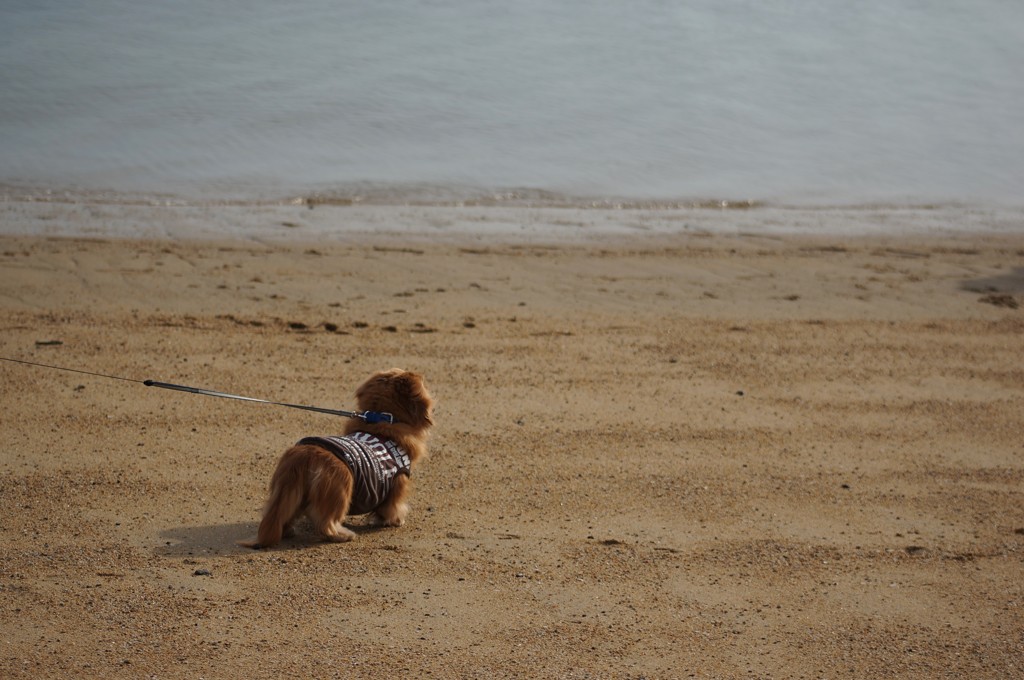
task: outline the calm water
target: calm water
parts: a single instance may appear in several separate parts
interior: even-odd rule
[[[1024,204],[1024,3],[1001,0],[884,0],[804,2],[611,0],[397,0],[386,2],[227,0],[147,3],[130,0],[5,0],[0,7],[0,183],[202,196],[274,197],[313,192],[399,202],[409,197],[448,199],[526,188],[545,196],[758,200],[825,203],[953,201]]]

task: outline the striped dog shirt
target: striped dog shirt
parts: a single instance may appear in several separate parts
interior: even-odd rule
[[[354,478],[353,495],[348,514],[357,515],[373,511],[385,501],[393,488],[396,475],[410,475],[411,462],[408,453],[393,441],[363,432],[356,432],[346,436],[312,437],[303,438],[298,444],[308,444],[320,446],[330,451],[350,468]]]

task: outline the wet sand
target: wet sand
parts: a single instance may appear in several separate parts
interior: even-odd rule
[[[305,526],[279,549],[256,553],[234,544],[253,535],[275,458],[299,437],[339,430],[332,416],[149,388],[133,382],[0,362],[4,443],[0,453],[0,676],[7,678],[123,677],[766,678],[1018,677],[1024,673],[1024,264],[1024,238],[1018,235],[881,238],[687,234],[549,245],[407,238],[278,242],[1,236],[0,241],[0,355],[138,380],[154,379],[288,402],[351,409],[353,388],[372,371],[397,365],[424,373],[438,401],[431,458],[417,469],[408,525],[379,531],[354,522],[359,539],[343,546],[318,543]]]

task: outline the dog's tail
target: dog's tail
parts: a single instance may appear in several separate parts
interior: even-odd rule
[[[305,500],[307,486],[304,472],[306,468],[294,458],[285,458],[279,465],[272,478],[270,495],[263,518],[260,524],[256,541],[239,542],[239,545],[256,549],[269,548],[280,542],[286,528],[301,511]]]

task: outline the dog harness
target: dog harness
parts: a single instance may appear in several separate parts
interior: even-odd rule
[[[353,495],[348,514],[356,515],[368,513],[380,506],[392,491],[396,475],[411,475],[411,463],[408,453],[395,442],[364,432],[356,432],[346,436],[310,437],[304,438],[297,443],[321,446],[331,452],[349,467],[354,477]]]

